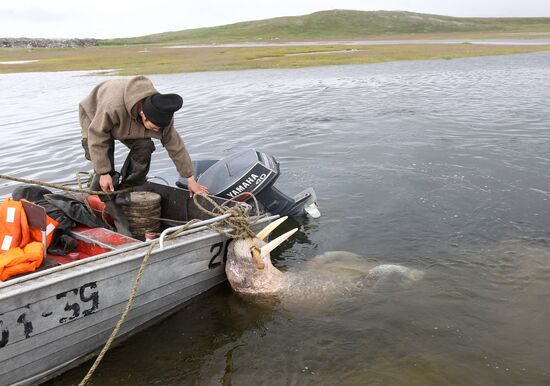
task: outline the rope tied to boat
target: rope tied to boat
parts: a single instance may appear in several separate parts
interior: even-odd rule
[[[64,191],[76,193],[84,193],[94,195],[115,195],[132,191],[132,188],[126,188],[110,192],[98,191],[94,191],[86,189],[78,188],[71,188],[66,186],[62,184],[57,184],[45,182],[29,179],[22,178],[1,174],[0,175],[0,179],[10,180],[23,183],[47,187]],[[80,180],[77,173],[77,178],[80,186]]]
[[[212,225],[207,225],[208,228],[232,239],[243,238],[254,236],[251,226],[260,216],[258,202],[255,196],[250,193],[244,193],[239,195],[220,204],[216,203],[213,199],[201,193],[197,193],[193,195],[193,201],[198,208],[205,213],[213,217],[229,213],[232,215],[227,218],[222,220],[226,226],[233,228],[235,232],[229,232],[221,226]],[[151,243],[143,259],[133,284],[126,306],[107,341],[98,355],[88,372],[79,384],[79,386],[85,386],[90,379],[114,341],[132,306],[137,294],[137,290],[147,263],[153,251],[159,244],[159,239],[154,239]],[[189,228],[193,224],[200,221],[196,219],[189,221],[173,233],[165,237],[165,240],[173,239]],[[255,203],[256,215],[251,217],[249,214],[251,208],[250,205],[240,203],[237,199],[244,196],[251,196]],[[198,201],[200,197],[212,205],[213,209],[209,210]],[[233,203],[232,207],[228,203]]]
[[[232,215],[223,221],[225,225],[234,229],[233,233],[227,232],[223,227],[214,225],[208,225],[209,228],[229,238],[240,238],[253,237],[254,234],[250,228],[250,218],[254,223],[260,216],[258,202],[254,194],[248,192],[244,192],[220,204],[216,202],[211,198],[202,194],[195,194],[193,197],[195,205],[203,212],[213,217],[229,213]],[[91,190],[82,188],[80,174],[92,174],[84,172],[77,172],[76,177],[79,188],[74,188],[68,187],[64,184],[57,184],[0,174],[0,179],[8,180],[51,188],[74,193],[81,193],[93,195],[115,195],[132,191],[132,188],[126,188],[109,192]],[[252,218],[248,215],[251,207],[239,201],[239,198],[245,199],[252,198],[255,204],[256,214]],[[198,202],[197,197],[201,197],[209,203],[214,209],[210,210]],[[88,202],[84,199],[84,203],[91,212],[92,210]],[[107,224],[104,211],[102,211],[102,218]],[[186,229],[176,232],[178,234]],[[187,224],[192,225],[188,222]]]
[[[226,214],[230,214],[230,216],[220,221],[223,225],[208,224],[208,228],[224,236],[232,239],[247,238],[254,238],[254,233],[250,226],[260,218],[259,204],[256,198],[252,193],[244,192],[220,204],[202,193],[193,194],[193,200],[198,209],[206,214],[215,217]],[[151,241],[142,261],[130,292],[129,298],[123,311],[111,334],[91,367],[78,386],[83,386],[87,384],[114,341],[132,306],[136,296],[138,288],[149,259],[153,251],[159,244],[159,239]],[[76,193],[83,193],[97,195],[114,195],[131,191],[132,189],[128,188],[111,192],[95,191],[82,189],[80,178],[77,172],[77,180],[79,188],[71,188],[61,184],[50,183],[0,174],[0,179],[4,179]],[[200,220],[194,219],[182,225],[173,233],[166,236],[165,240],[174,239]],[[238,198],[252,198],[255,203],[256,213],[253,217],[249,215],[252,206],[240,202]],[[198,202],[200,197],[211,205],[212,209],[208,209],[202,204]],[[234,232],[226,231],[227,227],[232,228]]]
[[[209,216],[214,217],[229,213],[231,216],[223,220],[223,224],[233,229],[233,232],[226,231],[224,227],[213,224],[207,227],[217,232],[226,237],[234,239],[254,237],[255,233],[251,230],[251,225],[255,223],[261,216],[259,210],[259,204],[255,196],[251,193],[246,192],[238,195],[233,198],[227,200],[220,205],[210,197],[203,194],[194,194],[193,199],[196,207]],[[255,216],[250,216],[250,211],[253,207],[237,200],[242,197],[251,197],[255,203],[254,207],[256,211]],[[200,197],[208,202],[214,209],[208,210],[205,206],[198,202]]]

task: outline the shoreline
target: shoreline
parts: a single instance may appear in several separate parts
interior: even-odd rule
[[[312,43],[289,42],[276,45],[241,45],[186,46],[182,48],[173,48],[174,44],[153,45],[99,46],[76,48],[0,49],[0,74],[32,72],[87,71],[112,75],[137,75],[260,69],[295,68],[352,64],[364,64],[410,60],[448,59],[516,54],[550,51],[550,43],[547,39],[539,44],[530,44],[532,39],[526,39],[524,44],[507,44],[456,42],[442,42],[433,38],[434,42],[385,41],[381,44],[368,44],[361,41],[332,42],[328,41]]]

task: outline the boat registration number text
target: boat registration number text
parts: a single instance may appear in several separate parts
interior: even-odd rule
[[[39,332],[46,330],[54,325],[64,324],[80,317],[84,317],[95,313],[99,308],[99,290],[96,282],[90,282],[78,287],[59,293],[51,298],[0,314],[0,349],[13,342],[28,338]]]

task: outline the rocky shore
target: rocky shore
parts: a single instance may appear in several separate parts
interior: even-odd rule
[[[74,48],[90,46],[98,46],[98,39],[44,39],[22,38],[0,38],[0,48]]]

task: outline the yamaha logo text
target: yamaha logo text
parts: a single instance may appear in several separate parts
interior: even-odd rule
[[[231,191],[226,194],[231,198],[233,198],[241,193],[246,192],[252,191],[255,189],[248,189],[252,186],[255,187],[259,185],[267,178],[267,174],[263,173],[259,175],[256,174],[252,174],[243,181],[236,187]]]

